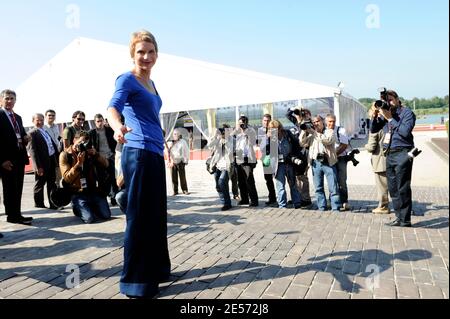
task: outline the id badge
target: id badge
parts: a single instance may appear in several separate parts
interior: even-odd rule
[[[82,178],[80,179],[81,187],[82,189],[86,189],[87,187],[87,182],[86,178]]]
[[[383,144],[388,145],[390,144],[391,137],[391,133],[389,131],[387,134],[386,132],[384,139]]]
[[[284,161],[284,156],[281,154],[279,154],[278,157],[278,162],[279,162],[283,163]]]

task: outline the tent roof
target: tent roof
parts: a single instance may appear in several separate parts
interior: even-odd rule
[[[90,119],[97,113],[106,113],[106,108],[113,94],[115,81],[118,76],[132,68],[132,64],[128,47],[111,43],[84,38],[77,38],[23,83],[17,90],[18,97],[16,110],[23,118],[26,125],[31,124],[32,113],[43,112],[49,108],[56,109],[58,122],[71,122],[71,114],[77,110],[83,110]],[[251,71],[242,69],[159,53],[159,59],[152,71],[152,77],[163,100],[162,113],[246,105],[313,98],[331,97],[339,91],[335,88]]]

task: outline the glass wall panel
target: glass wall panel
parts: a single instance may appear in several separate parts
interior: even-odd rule
[[[289,101],[279,102],[273,103],[273,119],[280,121],[284,127],[292,127],[294,124],[287,119],[286,115],[288,111],[290,108],[298,106],[298,101],[296,100],[293,100]]]

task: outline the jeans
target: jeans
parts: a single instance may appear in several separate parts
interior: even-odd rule
[[[408,150],[406,149],[399,152],[393,152],[388,154],[386,161],[387,166],[386,171],[389,191],[392,201],[396,216],[399,219],[403,222],[411,222],[412,203],[411,179],[413,162],[407,154]]]
[[[122,188],[115,196],[115,199],[117,202],[122,212],[125,213],[127,206],[127,200],[128,194],[126,188]]]
[[[280,208],[285,208],[287,205],[287,198],[285,186],[285,181],[287,178],[290,189],[291,198],[293,203],[295,207],[300,206],[301,198],[300,194],[297,188],[296,179],[293,168],[290,164],[280,163],[279,162],[277,172],[275,178],[276,189],[277,193],[277,198],[278,204]]]
[[[216,184],[216,189],[219,195],[221,202],[224,206],[231,206],[231,202],[229,190],[229,176],[228,171],[224,170],[222,171],[218,169],[217,169],[214,175]]]
[[[72,196],[72,205],[74,214],[82,219],[84,223],[88,224],[92,223],[98,219],[108,220],[111,216],[111,213],[106,197],[95,194],[86,194],[80,193]]]
[[[336,165],[338,182],[339,192],[341,203],[347,203],[348,201],[348,197],[347,176],[347,166],[348,162],[345,158],[341,157],[338,157],[338,161]]]
[[[324,165],[320,162],[316,160],[312,160],[312,164],[313,180],[314,184],[318,208],[321,212],[327,210],[327,204],[324,187],[324,177],[326,177],[330,194],[331,203],[331,207],[333,211],[339,211],[341,205],[340,198],[338,190],[338,186],[336,166],[332,166]]]

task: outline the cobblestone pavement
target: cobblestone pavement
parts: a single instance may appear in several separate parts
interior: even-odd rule
[[[293,209],[235,207],[228,212],[221,212],[212,176],[206,173],[203,162],[191,162],[188,167],[190,196],[169,197],[169,241],[172,264],[172,278],[162,285],[158,298],[225,298],[229,299],[288,298],[354,299],[363,298],[449,298],[449,226],[448,187],[413,187],[414,211],[413,228],[393,228],[383,225],[393,216],[375,215],[369,212],[377,205],[375,190],[368,179],[367,185],[349,185],[352,211],[338,213]],[[0,230],[5,236],[0,242],[0,298],[27,298],[124,299],[118,292],[123,250],[122,246],[125,218],[117,208],[113,208],[113,219],[107,222],[83,226],[72,214],[70,208],[57,212],[31,208],[33,176],[26,176],[23,206],[24,215],[35,217],[32,227],[7,224],[1,207]],[[263,177],[256,174],[258,192],[262,195],[261,204],[266,193]],[[73,283],[79,270],[80,288],[68,289]],[[70,273],[75,264],[78,268],[74,273]]]

